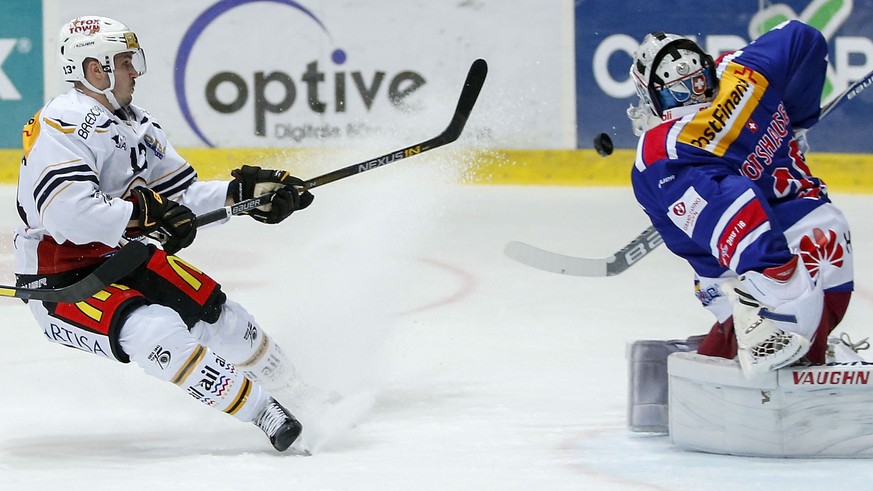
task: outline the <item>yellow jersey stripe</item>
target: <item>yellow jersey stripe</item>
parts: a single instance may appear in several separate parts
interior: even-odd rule
[[[718,156],[723,156],[745,128],[745,123],[756,108],[768,86],[768,81],[760,73],[731,62],[723,72],[719,87],[719,92],[709,108],[699,111],[683,129],[677,138],[679,142],[702,148]]]
[[[65,134],[71,134],[76,130],[76,126],[72,126],[66,127],[63,126],[59,123],[51,119],[47,118],[43,118],[43,121],[50,126],[61,132]]]

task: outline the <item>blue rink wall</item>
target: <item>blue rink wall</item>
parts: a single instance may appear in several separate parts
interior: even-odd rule
[[[873,0],[810,0],[776,2],[749,0],[734,2],[705,2],[682,0],[667,2],[612,2],[607,10],[602,8],[602,1],[580,0],[575,3],[577,147],[591,149],[594,136],[601,132],[609,133],[618,148],[632,148],[636,142],[624,113],[635,91],[627,75],[633,51],[648,31],[664,31],[694,37],[712,56],[738,48],[787,19],[799,19],[819,29],[828,40],[830,47],[830,64],[823,100],[828,100],[873,70]],[[858,138],[870,124],[870,116],[873,112],[873,90],[869,90],[829,115],[826,123],[815,127],[813,149],[824,152],[873,153],[873,138]]]

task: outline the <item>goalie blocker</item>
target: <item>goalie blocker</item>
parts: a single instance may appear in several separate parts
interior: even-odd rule
[[[691,349],[697,340],[692,338],[682,341],[638,341],[628,345],[629,377],[628,426],[633,431],[668,433],[672,442],[683,449],[721,454],[772,457],[817,458],[873,457],[873,414],[869,410],[873,402],[873,364],[860,359],[848,340],[828,339],[834,348],[829,358],[838,360],[821,366],[789,367],[747,378],[736,360],[699,355]]]

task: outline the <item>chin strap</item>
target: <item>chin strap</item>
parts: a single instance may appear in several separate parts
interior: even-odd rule
[[[102,90],[95,87],[88,81],[84,79],[80,80],[80,81],[85,87],[94,92],[99,93],[104,95],[112,106],[114,111],[120,110],[121,106],[118,102],[113,92],[115,80],[113,72],[106,72],[109,78],[110,84],[108,88]]]

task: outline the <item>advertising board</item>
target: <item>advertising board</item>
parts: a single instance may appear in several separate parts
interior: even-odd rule
[[[581,0],[575,3],[576,49],[577,144],[579,148],[592,148],[593,137],[602,132],[610,134],[617,148],[633,148],[637,142],[625,113],[628,104],[636,102],[635,91],[628,73],[633,53],[647,32],[664,31],[692,37],[714,57],[723,52],[738,49],[784,20],[799,19],[819,29],[827,39],[830,47],[830,62],[823,102],[839,93],[873,69],[873,0],[789,0],[778,2],[755,0],[721,3],[678,0],[667,2],[612,2],[607,13],[602,8],[603,1]],[[828,116],[828,120],[808,135],[814,150],[824,152],[873,153],[873,138],[858,138],[858,128],[869,127],[869,115],[873,113],[873,91],[866,91]]]

